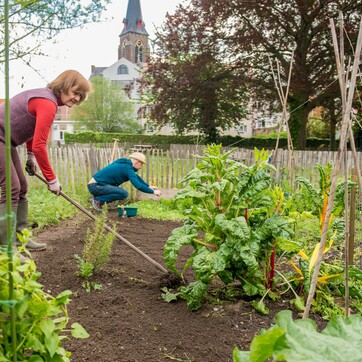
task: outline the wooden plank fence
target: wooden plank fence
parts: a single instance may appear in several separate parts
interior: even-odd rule
[[[98,148],[94,146],[74,145],[48,147],[50,161],[65,191],[69,189],[76,191],[85,190],[88,182],[93,173],[109,164],[111,160],[113,150],[112,146],[105,148]],[[202,155],[205,146],[179,145],[172,145],[169,150],[153,149],[145,152],[147,163],[142,169],[139,174],[147,183],[167,189],[180,187],[180,180],[199,163],[196,155]],[[329,162],[333,162],[336,157],[336,152],[324,151],[294,151],[293,155],[296,167],[293,171],[288,169],[289,151],[280,149],[274,164],[276,169],[275,182],[280,184],[285,183],[294,188],[295,178],[301,176],[310,179],[314,185],[319,181],[316,165],[320,163],[323,167]],[[254,164],[254,150],[239,148],[232,154],[232,158],[248,165]],[[115,159],[129,155],[125,148],[120,147],[116,150]],[[347,167],[349,176],[353,165],[352,152],[348,152],[348,163]],[[20,147],[19,152],[23,161],[27,160],[25,147]],[[130,192],[131,198],[135,196],[135,189],[127,185],[126,189]],[[38,181],[33,177],[28,177],[29,185]],[[358,153],[358,161],[361,168],[361,153]],[[343,166],[341,172],[344,172]]]

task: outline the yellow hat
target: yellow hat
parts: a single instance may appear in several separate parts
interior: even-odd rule
[[[137,160],[143,163],[144,164],[146,164],[146,159],[144,154],[140,152],[136,152],[132,153],[129,157],[129,158]]]

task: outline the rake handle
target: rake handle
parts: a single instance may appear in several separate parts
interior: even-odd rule
[[[124,243],[144,258],[156,267],[156,268],[165,273],[168,273],[167,269],[166,269],[161,265],[154,260],[131,243],[126,239],[107,225],[105,223],[104,227],[106,230],[114,234],[116,237],[118,239]],[[60,195],[76,207],[90,218],[95,221],[96,217],[90,212],[74,200],[64,193],[65,192],[60,191]],[[46,184],[47,184],[47,182],[42,176],[35,172],[35,176]]]

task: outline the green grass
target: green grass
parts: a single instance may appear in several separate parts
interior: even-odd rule
[[[79,210],[64,198],[60,196],[59,197],[48,191],[46,187],[41,188],[33,188],[28,191],[29,211],[29,225],[36,223],[40,229],[48,225],[57,225],[63,220],[72,218]],[[83,206],[86,205],[87,195],[67,195]]]
[[[58,225],[63,220],[72,218],[76,213],[81,211],[64,198],[60,196],[58,197],[48,191],[46,187],[33,187],[28,191],[29,209],[29,225],[36,223],[39,229],[41,229],[49,225]],[[183,217],[180,211],[178,210],[174,200],[170,200],[160,199],[159,201],[145,200],[134,203],[130,206],[138,206],[138,215],[145,218],[164,220],[174,220],[172,221],[182,220]],[[69,197],[87,209],[89,209],[90,204],[88,202],[90,195],[86,190],[83,194],[72,194],[66,193]]]
[[[132,204],[130,206],[138,206],[138,215],[145,218],[161,220],[166,220],[179,221],[183,219],[182,213],[178,210],[174,200],[170,200],[160,199],[159,201],[147,200],[140,201]]]

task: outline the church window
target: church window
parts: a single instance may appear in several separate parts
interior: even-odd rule
[[[135,63],[143,62],[143,45],[141,40],[137,40],[136,44],[135,45]]]
[[[128,68],[126,65],[123,64],[119,66],[117,72],[117,74],[127,74],[129,73]]]

